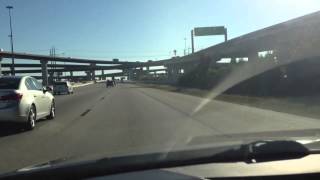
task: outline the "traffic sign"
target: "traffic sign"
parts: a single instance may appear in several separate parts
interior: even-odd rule
[[[215,27],[200,27],[194,28],[194,36],[201,36],[218,35],[224,35],[226,34],[226,30],[224,26],[219,26]]]

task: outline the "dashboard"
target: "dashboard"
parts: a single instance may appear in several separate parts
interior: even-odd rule
[[[144,179],[149,179],[158,180],[162,179],[169,180],[190,180],[217,179],[285,179],[319,179],[320,177],[320,155],[310,155],[300,159],[279,161],[274,162],[258,163],[249,164],[243,163],[219,163],[198,165],[164,169],[143,171],[128,173],[113,175],[98,177],[92,179],[120,180],[127,179],[133,180]]]

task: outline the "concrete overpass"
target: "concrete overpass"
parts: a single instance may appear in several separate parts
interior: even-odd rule
[[[48,84],[48,74],[51,74],[51,78],[54,72],[69,72],[72,74],[76,71],[83,71],[87,73],[87,76],[94,80],[96,76],[95,73],[96,70],[101,70],[103,75],[105,70],[120,70],[139,67],[143,66],[144,63],[136,62],[130,62],[114,60],[110,61],[111,60],[103,60],[87,59],[67,57],[55,57],[43,55],[30,54],[24,53],[17,53],[12,54],[6,51],[0,51],[0,74],[4,73],[9,75],[10,71],[2,70],[2,67],[10,67],[10,64],[5,64],[1,65],[2,58],[11,58],[12,56],[16,59],[20,59],[36,61],[40,62],[40,64],[15,64],[15,67],[26,68],[42,68],[40,69],[23,69],[15,70],[16,73],[41,73],[42,75],[43,84],[46,85]],[[49,61],[54,62],[62,62],[73,63],[71,64],[52,64],[48,63]],[[53,68],[48,70],[48,67]]]
[[[277,62],[276,66],[284,65],[295,61],[320,57],[320,53],[319,49],[320,45],[320,12],[316,12],[311,14],[281,23],[232,39],[224,43],[222,43],[183,57],[163,61],[163,65],[167,67],[169,79],[173,82],[175,82],[179,75],[179,71],[183,69],[185,73],[190,71],[200,62],[203,57],[210,58],[213,64],[223,58],[229,58],[234,61],[237,58],[247,58],[249,63],[253,68],[261,65],[265,66],[265,63],[259,63],[258,53],[265,51],[273,51],[275,58]],[[269,69],[274,67],[270,66]],[[265,68],[266,71],[269,68]]]
[[[64,69],[71,68],[93,68],[89,65],[85,65],[71,64],[48,64],[47,66],[50,68],[66,68]],[[102,70],[118,69],[120,70],[126,68],[126,66],[122,65],[109,65],[111,66],[96,65],[94,69]],[[34,64],[18,63],[20,64],[15,64],[15,67],[20,68],[41,68],[41,64]],[[7,63],[2,63],[2,67],[10,68],[11,66],[11,64]]]
[[[320,46],[320,12],[316,12],[308,15],[285,22],[260,30],[232,39],[224,43],[219,44],[197,52],[191,55],[158,61],[138,62],[115,61],[105,60],[86,59],[69,57],[55,57],[23,53],[14,53],[13,56],[17,59],[24,59],[40,61],[41,65],[25,65],[25,67],[40,66],[44,84],[48,83],[48,79],[48,67],[53,67],[47,63],[51,61],[73,63],[79,63],[82,65],[58,65],[55,67],[61,67],[61,70],[56,69],[56,71],[65,72],[70,71],[83,71],[90,72],[89,76],[95,79],[95,70],[102,70],[121,69],[129,78],[136,74],[139,79],[139,75],[150,72],[150,67],[155,66],[165,66],[167,71],[169,81],[175,82],[183,70],[186,73],[193,69],[204,57],[208,58],[214,63],[224,58],[230,58],[234,60],[236,58],[248,58],[248,64],[254,64],[254,67],[259,66],[259,60],[258,53],[264,51],[273,51],[277,62],[277,66],[300,60],[320,57],[320,53],[318,49]],[[0,53],[0,58],[11,58],[12,54],[6,51]],[[40,72],[40,70],[19,70],[22,72]],[[147,68],[144,72],[143,67]],[[18,67],[24,65],[15,65]],[[108,66],[100,66],[102,65],[110,65]],[[5,67],[10,65],[4,65]]]
[[[125,76],[125,74],[121,72],[119,73],[113,73],[96,75],[95,77],[101,80],[106,79],[108,77],[114,77],[121,76]],[[69,76],[71,75],[67,75],[62,77],[65,79],[72,80],[90,80],[87,75],[77,75]],[[35,77],[37,79],[42,79],[42,76],[32,76]]]
[[[93,80],[96,76],[94,71],[101,70],[101,75],[105,75],[105,70],[120,70],[125,71],[128,76],[133,71],[133,75],[137,69],[140,70],[144,67],[147,67],[148,70],[150,66],[156,66],[161,65],[166,61],[160,61],[136,62],[118,61],[87,59],[76,58],[68,57],[55,57],[43,55],[30,54],[26,53],[14,53],[13,56],[17,59],[22,59],[34,61],[39,61],[41,64],[31,63],[16,63],[14,68],[17,68],[14,73],[41,73],[44,80],[43,83],[48,85],[48,74],[50,74],[50,77],[53,77],[53,73],[58,72],[70,72],[71,75],[74,72],[86,72],[88,77],[89,77]],[[9,58],[13,55],[9,52],[3,51],[0,54],[0,58]],[[10,68],[12,64],[4,63],[0,66],[0,68]],[[50,60],[52,62],[62,62],[73,63],[71,64],[49,64]],[[2,70],[1,73],[6,74],[10,74],[10,70]],[[150,72],[155,72],[155,70],[150,70]]]

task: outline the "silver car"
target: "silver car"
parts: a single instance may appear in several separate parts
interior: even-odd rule
[[[30,130],[34,128],[37,120],[44,118],[50,119],[54,119],[55,115],[55,103],[54,96],[49,92],[47,88],[42,86],[42,84],[32,77],[26,76],[22,77],[16,76],[2,76],[0,79],[0,121],[13,122],[20,122],[25,124],[26,128]]]
[[[53,85],[53,90],[54,94],[73,94],[74,92],[73,87],[69,81],[57,81],[59,82],[54,82]]]

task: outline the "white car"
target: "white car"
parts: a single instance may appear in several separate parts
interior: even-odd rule
[[[43,87],[42,84],[32,77],[26,76],[21,77],[17,76],[2,76],[0,79],[0,121],[13,122],[20,122],[25,124],[26,128],[30,130],[34,128],[37,120],[44,118],[50,119],[54,119],[55,115],[55,102],[54,97],[49,91],[48,87]]]
[[[69,81],[61,81],[57,82],[54,82],[53,85],[53,90],[54,94],[73,94],[74,90],[73,91],[73,87]]]

